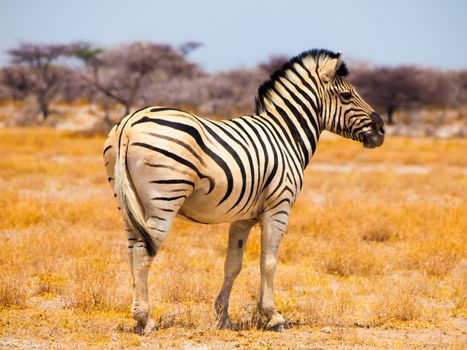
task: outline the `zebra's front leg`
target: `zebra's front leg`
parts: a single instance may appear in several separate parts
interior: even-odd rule
[[[256,224],[256,220],[247,220],[234,222],[230,225],[229,234],[228,249],[224,267],[224,279],[222,287],[215,303],[215,307],[217,319],[217,328],[222,329],[231,329],[232,326],[228,312],[230,294],[235,280],[242,268],[242,260],[248,237],[252,227]]]
[[[277,310],[274,301],[274,287],[273,285],[277,262],[278,251],[283,235],[285,231],[289,215],[283,214],[287,211],[281,211],[276,214],[266,215],[262,218],[261,223],[262,230],[261,239],[261,258],[260,262],[261,276],[261,287],[258,307],[261,314],[265,315],[268,319],[267,329],[278,331],[283,331],[285,321],[281,314]]]

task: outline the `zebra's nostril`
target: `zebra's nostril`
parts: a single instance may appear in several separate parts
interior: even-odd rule
[[[385,130],[384,127],[382,127],[379,129],[379,133],[383,135],[385,134]]]

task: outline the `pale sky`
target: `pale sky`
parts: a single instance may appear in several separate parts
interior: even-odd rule
[[[0,65],[4,65],[9,61],[4,51],[22,42],[53,43],[66,43],[78,40],[85,40],[97,45],[106,46],[133,41],[149,41],[177,45],[187,41],[199,41],[205,45],[191,54],[190,59],[200,64],[207,71],[215,71],[255,65],[274,54],[295,55],[310,48],[325,48],[342,51],[345,57],[381,65],[415,64],[440,68],[467,68],[467,0],[388,0],[384,1],[356,0],[307,1],[303,0],[235,0],[231,1],[211,0],[184,1],[180,0],[133,0],[129,1],[117,0],[0,0]]]

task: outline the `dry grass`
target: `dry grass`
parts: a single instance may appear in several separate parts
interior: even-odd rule
[[[113,202],[100,156],[103,138],[91,138],[45,129],[0,129],[0,347],[72,347],[109,348],[145,345],[149,347],[270,348],[322,347],[339,348],[433,348],[460,349],[465,347],[466,287],[467,177],[466,140],[389,139],[382,149],[366,151],[360,145],[341,139],[323,138],[308,171],[303,192],[293,211],[290,226],[281,247],[276,283],[276,302],[291,328],[281,335],[255,329],[264,323],[255,311],[259,283],[259,230],[255,228],[248,243],[243,270],[232,292],[231,315],[243,330],[238,332],[216,331],[213,303],[222,281],[223,261],[226,247],[227,225],[204,226],[178,221],[155,262],[150,275],[153,316],[159,323],[159,332],[147,339],[131,334],[129,311],[131,292],[126,256],[126,246],[120,218]],[[330,327],[331,333],[319,332],[321,327]]]

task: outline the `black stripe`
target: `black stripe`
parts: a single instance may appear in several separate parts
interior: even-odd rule
[[[112,145],[108,145],[107,148],[106,146],[103,152],[103,157],[107,151],[112,148],[114,147]]]
[[[157,152],[162,154],[192,169],[197,175],[200,179],[204,179],[205,178],[209,180],[210,184],[210,188],[208,192],[209,194],[212,190],[214,185],[213,180],[209,177],[204,175],[199,171],[195,165],[183,158],[171,152],[153,146],[145,143],[140,142],[136,142],[131,144],[132,145],[150,149]]]
[[[278,165],[278,158],[276,150],[276,148],[279,148],[277,144],[275,145],[274,145],[270,136],[266,130],[266,128],[260,120],[255,120],[256,124],[262,129],[266,137],[267,138],[273,152],[273,167],[261,190],[261,191],[267,188],[272,181],[277,171]],[[266,163],[265,168],[269,165]],[[265,150],[265,155],[267,152],[267,150]]]
[[[304,155],[305,159],[302,160],[303,168],[307,166],[310,159],[310,155],[301,135],[295,124],[287,113],[280,107],[274,104],[277,110],[284,120],[289,128],[293,138],[300,147]],[[275,93],[279,96],[294,116],[296,121],[300,124],[301,129],[304,131],[306,136],[310,143],[312,153],[316,147],[314,144],[314,137],[310,129],[300,113],[297,109],[286,97],[281,95],[274,85],[272,88]],[[287,91],[287,87],[283,83],[279,81],[279,82]],[[293,97],[293,92],[289,94]]]
[[[363,113],[359,115],[364,115],[364,111],[362,109],[358,108],[350,108],[345,111],[343,116],[345,117],[349,114],[348,113],[354,112],[358,112]]]
[[[288,198],[284,198],[272,207],[267,209],[269,210],[269,211],[274,209],[280,205],[281,204],[285,202],[288,202],[290,208],[290,203],[291,203],[289,199]]]
[[[276,196],[279,198],[281,198],[283,194],[283,193],[288,191],[292,196],[293,198],[294,196],[294,194],[292,190],[287,186],[285,186],[285,187],[281,189],[283,190]],[[274,193],[274,192],[270,194],[266,199],[266,202]]]
[[[284,228],[281,228],[274,225],[271,226],[276,229],[278,231],[283,233],[284,232]]]
[[[370,126],[372,126],[372,122],[370,122],[361,126],[359,126],[352,130],[352,133],[355,134],[359,133],[361,130]]]
[[[170,197],[155,197],[151,198],[151,200],[155,200],[168,201],[172,201],[177,200],[182,198],[186,198],[186,195],[180,195],[182,196]]]
[[[337,108],[335,108],[333,113],[332,115],[331,130],[334,131],[337,129],[336,126],[340,122],[340,118],[338,118],[337,112]],[[338,99],[336,96],[335,98],[329,98],[329,108],[330,112],[332,110],[333,100],[334,99],[335,101],[334,105],[338,106]]]
[[[244,144],[248,145],[246,139],[240,134],[238,130],[231,125],[231,121],[227,121],[221,124],[227,127],[232,130],[238,135],[242,138],[245,143],[243,143],[237,139],[231,134],[227,130],[223,129],[223,131],[243,149],[248,159],[249,166],[251,175],[251,179],[250,192],[246,201],[242,208],[237,212],[239,213],[243,211],[250,202],[254,191],[255,183],[255,176],[253,160],[251,156],[251,150]],[[246,174],[244,181],[246,186]],[[221,125],[216,125],[219,126]]]
[[[307,100],[315,114],[319,116],[319,110],[317,106],[313,100],[308,94],[292,81],[288,80],[301,95]],[[299,73],[292,65],[291,70],[300,80],[302,84],[303,85],[307,88],[307,92],[311,93],[315,98],[317,102],[318,101],[320,100],[319,97],[316,92],[316,88],[313,88]]]
[[[285,168],[284,154],[281,150],[282,162],[282,169],[281,176],[275,188],[271,191],[270,192],[265,201],[275,194],[284,184],[283,182],[285,173],[286,166]]]
[[[213,138],[228,152],[229,152],[237,164],[240,170],[242,178],[242,184],[240,194],[235,204],[231,206],[227,212],[231,211],[242,199],[246,189],[246,172],[242,162],[239,156],[235,150],[226,142],[213,130],[205,124],[203,124],[204,127]],[[227,198],[230,193],[226,193],[225,197],[217,204],[219,205]],[[229,171],[230,173],[230,168]]]
[[[341,117],[338,117],[339,121],[337,124],[336,131],[337,134],[340,134],[341,133],[343,128],[341,127],[340,118]],[[338,114],[339,116],[342,115],[342,110],[343,106],[341,106],[343,105],[339,106],[339,112]],[[345,125],[345,121],[344,119],[344,123]]]
[[[348,122],[352,121],[354,118],[354,121],[350,124],[349,129],[355,123],[359,121],[360,121],[360,119],[365,117],[366,121],[371,122],[370,118],[365,115],[363,111],[359,111],[362,113],[358,113],[353,115],[348,118]],[[346,111],[345,113],[344,111],[345,116],[347,115]]]
[[[308,137],[310,141],[312,149],[312,154],[314,154],[316,147],[316,142],[319,137],[320,130],[316,121],[318,115],[313,115],[308,107],[301,101],[302,100],[295,95],[282,81],[279,81],[293,99],[301,108],[307,116],[316,134],[316,140],[315,138],[305,121],[300,121],[300,124],[305,123],[306,127],[302,126],[305,130]],[[305,94],[298,86],[294,85],[291,81],[286,78],[284,78],[287,82],[291,84],[297,91],[299,93],[303,96]],[[305,99],[309,97],[308,95]],[[316,113],[316,110],[313,111]]]
[[[169,180],[154,180],[149,182],[149,183],[164,184],[186,184],[191,186],[194,187],[194,182],[186,180],[180,179],[171,179]]]
[[[164,107],[153,107],[155,108],[151,108],[150,111],[151,112],[156,113],[154,112],[169,111],[182,111],[174,108]]]
[[[160,229],[156,227],[148,226],[148,228],[162,233],[166,233],[168,231],[161,229]]]
[[[316,105],[312,104],[314,105],[314,109],[318,112],[318,115],[321,114],[322,108],[322,100],[318,94],[318,86],[322,86],[322,82],[318,83],[311,73],[304,65],[302,62],[297,62],[305,71],[306,72],[308,77],[311,81],[314,86],[314,87],[311,86],[309,82],[304,79],[302,75],[293,67],[292,68],[292,69],[297,75],[300,79],[302,83],[308,90],[310,92],[316,97]],[[318,75],[317,69],[315,72]]]
[[[290,214],[286,211],[283,210],[279,211],[271,215],[272,216],[281,215],[279,214],[284,214],[288,216]]]
[[[284,147],[285,152],[288,156],[286,158],[287,164],[292,171],[295,180],[295,174],[299,174],[300,185],[300,189],[302,185],[302,180],[303,170],[301,167],[300,157],[297,152],[296,148],[290,147]],[[271,132],[275,139],[277,145],[281,144],[285,144],[281,135],[277,129],[278,126],[288,141],[289,140],[287,132],[284,129],[284,128],[277,119],[272,114],[267,118],[260,116],[261,122],[270,126],[273,131]],[[293,170],[289,160],[289,159],[292,160]]]
[[[144,107],[132,113],[128,118],[125,123],[122,127],[120,133],[118,143],[118,151],[117,156],[118,158],[121,146],[121,140],[123,132],[125,128],[125,127],[132,117],[137,113],[147,108],[148,107]]]
[[[234,124],[235,126],[239,126],[238,125],[235,121],[236,120],[222,120],[218,122],[232,130],[235,131],[238,136],[243,140],[245,145],[248,145],[248,142],[246,138],[235,128],[230,124]]]
[[[307,159],[309,158],[309,153],[303,141],[303,139],[300,134],[299,131],[284,109],[283,109],[278,105],[271,101],[274,105],[275,108],[279,113],[284,121],[285,121],[288,128],[296,144],[298,144],[299,148],[302,152],[306,160]],[[305,166],[305,161],[301,155],[300,153],[300,156],[302,164],[302,168],[306,167]]]
[[[241,123],[242,120],[234,119],[229,122],[231,122],[241,130],[243,131],[249,140],[251,145],[253,148],[255,154],[257,170],[258,180],[256,181],[252,181],[252,189],[254,185],[255,187],[255,196],[253,202],[255,202],[259,194],[259,187],[258,185],[260,181],[260,159],[258,149],[255,142],[250,134]],[[245,120],[243,120],[244,124],[247,124],[250,128],[251,130],[251,126],[250,124],[249,126]],[[250,203],[253,204],[255,203]]]
[[[223,171],[227,179],[227,188],[226,192],[224,196],[217,205],[218,206],[222,203],[228,198],[231,193],[233,189],[233,177],[230,169],[227,163],[218,155],[207,147],[202,138],[198,130],[192,126],[181,123],[160,119],[144,117],[132,124],[134,125],[140,123],[150,122],[169,127],[186,133],[195,139],[198,145],[210,158],[214,160]],[[172,155],[177,156],[173,152]],[[219,137],[216,135],[217,139]]]
[[[282,221],[275,219],[273,221],[277,222],[283,225],[286,225],[286,223]]]
[[[167,140],[175,143],[183,147],[189,151],[203,166],[207,166],[206,165],[204,161],[195,151],[191,146],[184,142],[175,138],[151,132],[144,132],[144,133],[149,135]]]
[[[269,157],[267,148],[260,135],[258,131],[255,127],[249,120],[244,118],[245,117],[241,117],[240,120],[244,122],[254,133],[261,147],[264,158],[264,162],[263,166],[264,166],[262,179],[261,180],[261,184],[258,184],[258,193],[260,193],[260,189],[262,189],[265,181],[266,179],[267,168],[269,161]],[[256,119],[251,119],[256,123],[259,121]],[[259,170],[259,166],[258,164],[258,168]],[[273,146],[272,144],[271,147]]]
[[[285,164],[287,161],[287,165],[291,168],[288,157],[285,154],[284,148],[285,149],[287,149],[287,147],[278,147],[278,160],[280,154],[280,162],[278,162],[278,168],[280,163],[281,164],[282,164],[281,170],[282,168],[281,174],[279,179],[276,183],[276,187],[272,190],[268,190],[269,194],[268,198],[277,191],[277,189],[283,186],[284,174],[285,176],[286,168]],[[282,142],[275,137],[279,135],[277,132],[274,127],[273,124],[268,121],[266,122],[269,122],[269,126],[264,123],[264,125],[271,133],[271,138],[274,139],[277,145],[281,144]]]
[[[285,140],[290,147],[286,147],[287,150],[291,150],[292,151],[294,155],[294,159],[299,161],[300,165],[303,166],[301,159],[302,158],[298,149],[299,146],[289,137],[289,134],[286,129],[275,115],[268,111],[266,111],[267,113],[268,118],[263,118],[265,117],[260,116],[264,121],[269,123],[274,122],[274,125],[278,127],[281,131],[283,135],[284,136],[280,136],[276,129],[276,134],[279,139],[283,140],[283,138],[285,136]],[[286,142],[282,141],[281,143],[283,144]]]

